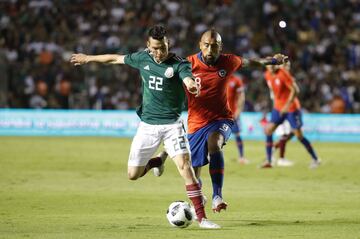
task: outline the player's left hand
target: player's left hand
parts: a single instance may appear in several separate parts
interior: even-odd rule
[[[279,65],[283,64],[289,61],[289,60],[288,56],[281,54],[276,54],[272,57],[277,60],[278,64]]]

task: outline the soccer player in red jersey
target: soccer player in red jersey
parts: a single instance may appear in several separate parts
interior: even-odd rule
[[[294,134],[288,121],[284,121],[283,123],[279,125],[275,131],[275,133],[281,134],[280,135],[280,139],[275,143],[273,148],[276,150],[278,149],[279,151],[279,157],[276,161],[276,165],[278,166],[287,167],[293,166],[293,162],[285,158],[285,154],[286,146],[287,142],[294,136]],[[283,66],[289,73],[290,71],[290,62],[286,62]],[[274,100],[273,93],[272,94],[271,92],[272,100]]]
[[[233,115],[234,124],[232,128],[232,132],[235,136],[235,139],[239,154],[238,162],[241,164],[248,164],[249,162],[244,156],[244,148],[242,139],[240,133],[241,129],[240,120],[240,114],[243,110],[245,102],[245,97],[244,86],[243,82],[241,78],[235,74],[234,74],[229,77],[227,89],[227,98],[229,107]]]
[[[266,151],[267,161],[261,166],[264,168],[271,168],[272,164],[271,160],[273,143],[272,135],[276,128],[285,120],[289,122],[295,135],[308,151],[311,156],[313,161],[310,165],[311,168],[315,168],[319,166],[320,162],[311,144],[304,136],[301,129],[303,124],[301,114],[301,108],[299,100],[296,96],[299,91],[298,87],[290,73],[284,67],[276,66],[267,66],[267,69],[264,74],[265,79],[274,96],[274,106],[271,115],[270,123],[267,124],[265,129],[266,139]]]
[[[207,219],[205,211],[201,188],[190,162],[189,145],[186,139],[184,126],[181,120],[179,120],[185,97],[184,88],[192,94],[198,94],[198,87],[193,78],[191,70],[191,66],[189,62],[177,56],[169,51],[169,43],[166,29],[162,26],[158,25],[153,27],[149,30],[147,42],[147,49],[126,55],[112,54],[95,55],[73,54],[70,61],[75,65],[80,65],[94,62],[121,65],[126,64],[138,70],[142,79],[142,102],[137,111],[137,113],[141,120],[139,127],[131,145],[128,163],[128,176],[130,180],[136,180],[144,176],[150,169],[154,169],[154,174],[160,177],[164,169],[164,164],[167,154],[174,161],[181,176],[183,177],[188,198],[192,201],[198,222],[201,228],[213,229],[221,228],[217,224]],[[162,143],[167,151],[167,153],[161,153],[157,157],[151,158]]]
[[[209,30],[202,34],[199,45],[201,51],[186,58],[192,63],[192,72],[199,87],[200,91],[198,95],[187,94],[188,100],[188,136],[190,145],[192,162],[197,178],[200,178],[201,168],[208,164],[213,187],[212,204],[212,208],[214,212],[219,212],[223,209],[226,209],[227,205],[223,200],[222,193],[224,174],[224,160],[222,148],[228,139],[231,133],[231,129],[234,123],[233,119],[233,115],[227,103],[227,86],[230,76],[242,67],[253,66],[263,66],[271,64],[282,64],[288,57],[277,53],[275,56],[262,59],[246,59],[233,54],[222,54],[222,40],[220,34],[214,30]]]

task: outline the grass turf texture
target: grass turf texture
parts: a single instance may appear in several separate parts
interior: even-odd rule
[[[166,220],[165,213],[168,206],[174,200],[187,200],[183,183],[170,159],[166,163],[166,171],[162,177],[156,178],[151,173],[136,182],[127,180],[126,170],[130,139],[108,138],[0,137],[0,238],[128,238],[197,238],[318,238],[360,238],[360,160],[360,144],[324,143],[315,143],[314,146],[323,160],[323,164],[319,169],[313,170],[307,169],[310,162],[309,156],[298,142],[290,142],[287,157],[295,161],[295,166],[291,168],[257,169],[264,157],[263,142],[245,142],[246,155],[251,161],[250,165],[238,165],[235,159],[237,154],[234,142],[230,141],[225,148],[226,162],[224,196],[229,205],[228,210],[220,214],[212,214],[209,202],[206,207],[209,218],[220,224],[224,229],[212,231],[200,229],[196,223],[185,229],[172,228]],[[203,173],[204,193],[211,199],[211,183],[206,169]]]

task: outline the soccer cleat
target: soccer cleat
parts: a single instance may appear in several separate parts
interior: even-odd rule
[[[159,177],[163,174],[164,170],[164,164],[166,159],[168,155],[165,151],[164,151],[160,153],[156,156],[158,157],[162,160],[162,164],[158,167],[154,167],[153,170],[154,175],[158,177]]]
[[[239,157],[238,162],[240,163],[238,164],[245,165],[246,165],[250,163],[250,161],[244,157]]]
[[[280,167],[290,167],[294,165],[294,162],[284,158],[281,158],[276,161],[276,165]]]
[[[223,199],[218,195],[217,195],[213,198],[212,203],[212,208],[213,212],[217,212],[220,213],[222,209],[223,210],[226,210],[227,206],[227,203],[223,201]]]
[[[268,168],[272,168],[273,167],[271,163],[267,161],[265,161],[261,166],[260,164],[260,168],[265,168],[263,169]]]
[[[321,160],[319,159],[315,160],[312,160],[312,161],[309,167],[310,169],[314,169],[318,168],[321,164]]]
[[[221,227],[217,224],[205,218],[204,217],[200,223],[199,222],[199,226],[200,228],[209,229],[220,229]]]

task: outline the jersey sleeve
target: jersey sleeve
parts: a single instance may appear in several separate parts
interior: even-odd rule
[[[193,77],[191,70],[191,63],[189,61],[185,60],[181,61],[183,62],[180,62],[178,69],[179,74],[179,78],[182,80],[187,77]]]
[[[242,65],[243,62],[241,57],[240,56],[232,55],[231,53],[230,58],[229,64],[232,70],[232,71],[236,71],[240,69]]]
[[[139,68],[140,63],[142,59],[142,56],[144,52],[142,51],[140,52],[132,53],[125,56],[124,60],[125,64],[126,64],[134,68]]]

